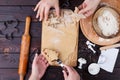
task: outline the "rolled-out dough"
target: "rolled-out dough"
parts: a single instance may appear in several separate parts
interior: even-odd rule
[[[62,61],[65,64],[71,66],[75,66],[77,65],[77,61],[78,45],[78,39],[79,27],[79,23],[78,19],[76,15],[77,14],[72,11],[67,9],[61,9],[61,13],[59,14],[62,16],[58,17],[60,18],[56,17],[56,14],[54,10],[51,11],[49,16],[48,21],[43,21],[42,26],[42,41],[41,45],[42,51],[47,48],[48,49],[50,49],[58,52],[59,53],[59,57]],[[49,61],[50,65],[57,65],[53,63]]]

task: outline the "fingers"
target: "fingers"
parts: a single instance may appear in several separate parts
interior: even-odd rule
[[[47,68],[49,65],[48,60],[43,56],[44,58],[44,63],[45,61]],[[41,55],[45,54],[44,53],[43,51]]]
[[[49,7],[39,6],[39,8],[37,12],[36,18],[40,18],[39,21],[41,21],[45,18],[46,21],[48,18],[50,7],[48,6]]]
[[[88,7],[84,8],[79,11],[79,14],[83,14],[87,12],[89,9]]]
[[[48,61],[47,61],[45,57],[43,60],[43,64],[45,65],[46,69],[49,65]]]
[[[87,5],[88,4],[84,3],[78,7],[80,11],[82,9],[83,9],[87,7]]]
[[[36,6],[34,10],[34,11],[38,11],[37,10],[39,7],[41,3],[40,1]]]
[[[45,7],[42,7],[40,11],[40,19],[38,20],[42,21],[44,17],[44,11]]]
[[[63,70],[62,72],[63,72],[64,79],[67,80],[67,78],[70,76],[74,76],[72,75],[76,73],[74,73],[75,71],[73,67],[70,67],[66,65],[63,66],[67,69],[67,71]]]
[[[81,5],[79,6],[78,7],[79,10],[83,9],[83,6]]]
[[[59,5],[56,5],[55,8],[57,17],[61,16],[60,15],[60,10]]]
[[[62,73],[63,72],[64,79],[66,80],[67,78],[67,74],[63,69]]]
[[[87,7],[79,11],[79,14],[82,14],[86,16],[87,17],[89,17],[92,13],[93,15],[94,10],[93,12],[93,9],[89,9],[89,7]]]
[[[39,18],[39,21],[42,21],[44,18],[46,20],[48,19],[49,12],[50,8],[52,8],[52,7],[55,8],[56,11],[56,14],[58,18],[60,16],[60,9],[59,9],[59,4],[54,3],[54,5],[49,2],[46,1],[41,1],[36,6],[34,10],[34,11],[37,11],[37,15],[36,15],[36,18]],[[58,2],[57,2],[58,3]],[[49,3],[49,4],[48,3]],[[38,10],[38,11],[37,10]]]
[[[39,56],[39,62],[46,66],[47,68],[49,65],[49,64],[46,58],[41,54]]]
[[[90,6],[89,8],[85,2],[83,4],[78,7],[80,11],[79,10],[79,14],[83,14],[87,16],[86,17],[90,14],[88,13],[90,10]]]
[[[33,64],[37,62],[38,54],[35,54],[35,56],[33,60]]]
[[[67,69],[68,73],[71,73],[73,71],[72,67],[65,65],[63,66]]]
[[[88,17],[92,14],[93,14],[93,11],[89,11],[84,14],[87,18]]]
[[[50,7],[51,6],[46,6],[48,7],[42,7],[40,11],[39,13],[38,11],[38,15],[40,12],[40,21],[41,21],[45,18],[46,21],[48,18]],[[60,11],[59,6],[55,6],[56,14],[58,18],[60,15]]]
[[[37,12],[36,18],[39,18],[40,14],[41,6],[40,6]]]
[[[43,60],[45,64],[46,63],[48,62],[44,56],[42,54],[42,62]]]
[[[36,15],[36,18],[39,18],[39,21],[42,21],[45,18],[46,21],[48,17],[49,11],[50,10],[50,6],[45,4],[45,3],[44,4],[42,4],[44,2],[41,1],[36,6],[34,10],[34,11],[37,11],[37,15]],[[37,10],[38,10],[38,11]]]
[[[46,7],[45,10],[45,20],[49,19],[48,18],[50,7]]]

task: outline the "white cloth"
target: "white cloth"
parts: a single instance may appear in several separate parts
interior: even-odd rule
[[[104,58],[100,57],[99,58],[98,63],[100,67],[101,68],[107,71],[112,73],[115,65],[116,61],[118,55],[119,49],[112,48],[112,49],[103,50],[101,51],[101,55],[105,57]],[[105,61],[103,62],[103,58]],[[102,61],[103,63],[100,62]]]

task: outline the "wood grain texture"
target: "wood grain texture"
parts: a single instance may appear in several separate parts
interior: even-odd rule
[[[0,0],[0,5],[8,5],[6,6],[11,5],[36,5],[39,0],[30,0],[32,1],[27,0],[23,1],[25,0],[18,0],[20,1],[16,0]]]
[[[13,36],[14,38],[11,40],[6,40],[4,36],[0,35],[0,80],[19,80],[18,69],[19,57],[20,51],[21,37],[24,31],[25,21],[26,16],[30,15],[32,18],[31,30],[30,31],[32,38],[30,52],[29,63],[28,68],[28,72],[26,77],[25,80],[28,80],[28,78],[31,72],[31,67],[32,61],[34,57],[35,54],[34,51],[37,47],[38,48],[40,49],[41,41],[41,32],[42,28],[41,26],[41,22],[38,22],[37,19],[35,19],[36,12],[33,12],[33,9],[39,0],[0,0],[0,30],[4,28],[4,22],[16,19],[18,19],[19,23],[17,27],[19,31],[17,32],[19,33],[14,33]],[[85,65],[83,65],[83,70],[79,70],[77,67],[78,74],[79,73],[83,79],[84,80],[120,80],[120,75],[119,77],[120,71],[120,55],[118,55],[117,61],[113,73],[109,73],[103,70],[101,70],[99,74],[95,76],[92,76],[88,73],[87,68],[88,65],[93,62],[97,62],[100,53],[99,48],[101,46],[96,45],[96,47],[94,48],[97,52],[97,54],[95,56],[92,52],[92,51],[87,48],[86,42],[87,40],[80,30],[79,40],[78,55],[78,57],[82,57],[84,58],[89,62]],[[47,70],[47,71],[42,79],[43,80],[64,80],[62,72],[62,69],[59,67],[49,67]],[[74,10],[74,6],[78,5],[84,0],[70,0],[70,7],[66,7],[71,9]],[[66,0],[60,0],[60,4],[62,8],[64,7],[63,4]],[[112,1],[108,4],[113,4],[111,3],[118,0],[109,0]],[[108,0],[104,0],[106,1]],[[117,5],[116,7],[118,7]],[[119,47],[118,49],[120,49]]]
[[[39,22],[35,23],[37,22],[33,23],[35,22],[31,23],[30,34],[32,37],[41,37],[41,29],[42,31],[41,23]],[[12,35],[15,37],[21,37],[23,33],[25,25],[25,23],[23,22],[19,22],[18,26],[15,28],[18,28],[18,32],[17,32]],[[0,25],[2,25],[1,23]]]
[[[19,70],[17,69],[0,69],[0,80],[19,80],[19,76],[17,72]],[[25,80],[28,80],[29,74],[30,76],[30,70],[26,76]],[[7,75],[7,76],[6,77],[6,75]]]
[[[22,38],[13,38],[13,40],[8,40],[4,38],[0,38],[0,52],[9,52],[7,53],[14,52],[19,52],[20,51],[21,39]],[[40,41],[41,38],[40,37],[38,38],[32,38],[31,40],[31,44],[30,51],[33,51],[35,47],[36,48],[41,47],[39,46],[41,42]]]

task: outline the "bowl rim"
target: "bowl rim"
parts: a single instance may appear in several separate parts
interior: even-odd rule
[[[100,7],[93,15],[92,21],[93,29],[95,30],[96,34],[102,37],[103,38],[104,38],[108,39],[113,38],[119,35],[120,33],[120,16],[118,12],[113,8],[109,6],[102,6],[104,7]],[[110,10],[108,11],[112,12],[113,16],[115,16],[119,24],[119,28],[118,32],[114,35],[115,34],[108,36],[103,35],[103,34],[98,25],[97,24],[97,19],[99,15],[103,15],[101,14],[106,10]]]

